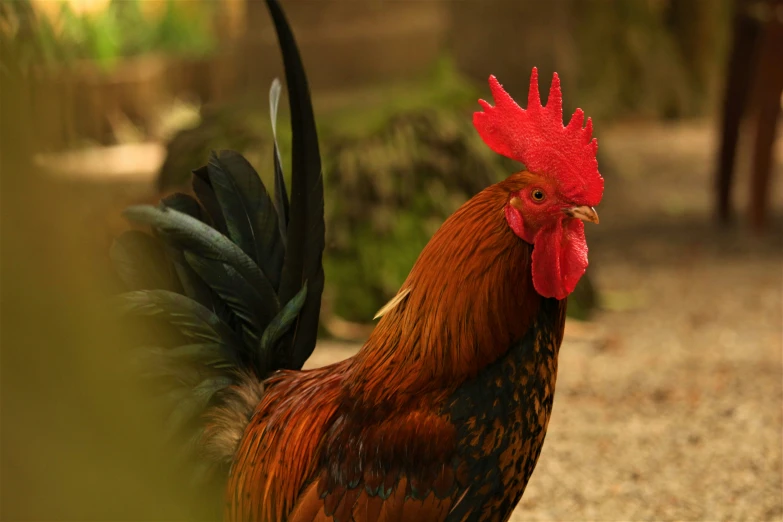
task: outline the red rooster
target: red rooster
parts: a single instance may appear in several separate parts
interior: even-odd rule
[[[538,459],[550,417],[567,300],[588,265],[583,221],[599,222],[595,209],[603,193],[591,123],[579,109],[564,128],[559,80],[554,75],[546,107],[541,106],[536,69],[532,73],[527,109],[520,108],[492,76],[489,82],[495,105],[480,101],[484,111],[474,114],[474,126],[491,150],[524,163],[526,169],[479,193],[447,220],[425,248],[396,297],[379,313],[382,317],[361,351],[349,360],[314,370],[300,371],[315,344],[323,277],[321,258],[324,243],[323,197],[317,141],[306,80],[291,32],[276,1],[268,0],[283,52],[291,108],[293,141],[293,181],[290,208],[276,152],[275,206],[249,163],[233,152],[213,155],[208,166],[193,173],[197,200],[180,194],[165,199],[161,207],[132,207],[127,217],[155,228],[155,238],[135,231],[119,238],[112,252],[120,274],[133,290],[119,298],[127,310],[170,325],[170,335],[156,338],[160,382],[168,382],[173,432],[193,430],[192,450],[227,480],[224,516],[229,521],[309,522],[484,521],[507,520],[520,499]],[[272,88],[272,113],[276,112],[277,85]]]

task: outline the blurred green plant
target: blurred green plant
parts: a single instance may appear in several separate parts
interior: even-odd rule
[[[573,0],[531,1],[486,0],[451,2],[450,30],[452,35],[449,45],[461,70],[483,86],[490,71],[501,79],[510,93],[526,93],[531,68],[537,65],[542,83],[548,84],[554,70],[559,73],[563,82],[565,113],[570,114],[578,105],[601,126],[613,119],[646,118],[688,118],[708,115],[717,104],[723,82],[722,73],[729,41],[734,0]]]
[[[316,122],[322,146],[326,149],[336,140],[361,137],[384,129],[392,118],[400,114],[433,108],[438,110],[469,111],[479,96],[479,90],[460,75],[451,59],[445,56],[436,62],[424,77],[411,81],[388,84],[375,89],[368,88],[362,95],[352,94],[350,104],[320,111]],[[166,159],[159,176],[159,186],[162,190],[189,182],[191,171],[205,163],[211,150],[228,148],[240,151],[256,165],[266,184],[270,170],[263,166],[272,164],[271,129],[267,97],[254,93],[226,104],[203,106],[200,111],[200,121],[183,128],[168,141]],[[290,173],[290,135],[285,131],[277,133],[285,172]],[[287,100],[280,101],[278,129],[287,129],[289,125]]]
[[[725,0],[628,1],[624,0],[594,0],[589,2],[571,2],[571,15],[580,21],[580,31],[574,36],[580,52],[579,82],[580,96],[592,116],[605,122],[610,117],[632,115],[650,118],[671,118],[692,117],[704,114],[715,94],[716,73],[720,70],[726,46],[729,9]]]
[[[433,108],[404,112],[389,118],[381,128],[364,135],[336,139],[328,144],[324,157],[327,226],[327,250],[324,260],[328,283],[327,294],[334,313],[348,320],[366,322],[397,292],[421,251],[443,221],[468,199],[489,185],[501,180],[520,166],[495,154],[482,143],[472,126],[469,111]]]
[[[579,86],[581,94],[590,106],[590,114],[603,121],[616,117],[637,117],[661,119],[692,118],[709,114],[718,97],[722,71],[730,35],[731,0],[592,0],[585,2],[571,1],[573,16],[580,21],[580,30],[576,37],[581,59]]]
[[[0,490],[0,520],[216,520],[206,502],[188,492],[189,477],[172,465],[171,452],[161,444],[162,423],[156,418],[157,408],[127,368],[132,333],[122,327],[108,311],[102,257],[90,255],[90,242],[84,236],[87,209],[93,208],[105,194],[105,189],[84,191],[86,185],[55,179],[34,166],[31,154],[38,148],[38,133],[54,121],[45,119],[37,126],[26,110],[27,92],[35,86],[19,76],[3,77],[0,86],[0,207],[3,213],[0,222],[0,344],[2,351],[0,370]]]
[[[152,16],[144,14],[141,0],[111,0],[105,9],[92,13],[76,13],[68,2],[62,2],[54,19],[36,10],[29,0],[11,0],[0,5],[0,37],[4,57],[13,57],[21,67],[41,64],[48,67],[59,66],[81,60],[89,60],[106,69],[115,66],[120,59],[152,53],[168,53],[192,56],[204,55],[215,49],[216,43],[211,22],[216,3],[203,0],[191,0],[187,2],[166,0],[161,13]]]

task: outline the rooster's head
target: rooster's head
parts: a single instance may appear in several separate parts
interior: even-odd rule
[[[604,184],[597,165],[597,140],[592,137],[592,123],[589,117],[584,127],[584,112],[578,108],[567,125],[563,126],[562,94],[557,73],[553,78],[546,106],[542,106],[539,93],[537,71],[534,67],[531,77],[527,108],[522,110],[492,75],[489,82],[495,105],[479,100],[484,112],[474,113],[473,122],[482,139],[493,151],[524,164],[525,170],[510,177],[505,185],[509,187],[505,207],[505,218],[511,230],[521,239],[533,245],[532,270],[534,287],[541,296],[562,299],[572,292],[588,265],[584,221],[598,223],[598,216],[594,208],[602,199]]]

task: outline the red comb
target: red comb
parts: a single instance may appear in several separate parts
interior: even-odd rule
[[[495,103],[494,107],[483,100],[478,100],[484,111],[474,113],[473,123],[484,142],[495,152],[524,164],[528,171],[539,174],[551,175],[558,180],[562,194],[578,204],[594,206],[600,202],[603,192],[603,179],[599,173],[596,156],[597,150],[597,140],[592,137],[592,123],[590,117],[583,129],[584,113],[580,108],[576,110],[567,126],[563,126],[562,96],[558,74],[554,74],[546,106],[542,107],[539,93],[537,68],[532,69],[527,109],[522,109],[502,87],[494,75],[489,78],[490,89]]]

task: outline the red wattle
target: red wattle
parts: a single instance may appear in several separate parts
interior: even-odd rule
[[[566,218],[553,225],[539,230],[534,240],[534,248],[532,256],[532,274],[534,286],[537,292],[544,297],[553,297],[557,299],[564,299],[575,289],[576,285],[588,266],[587,247],[584,231],[584,224],[580,219]]]

